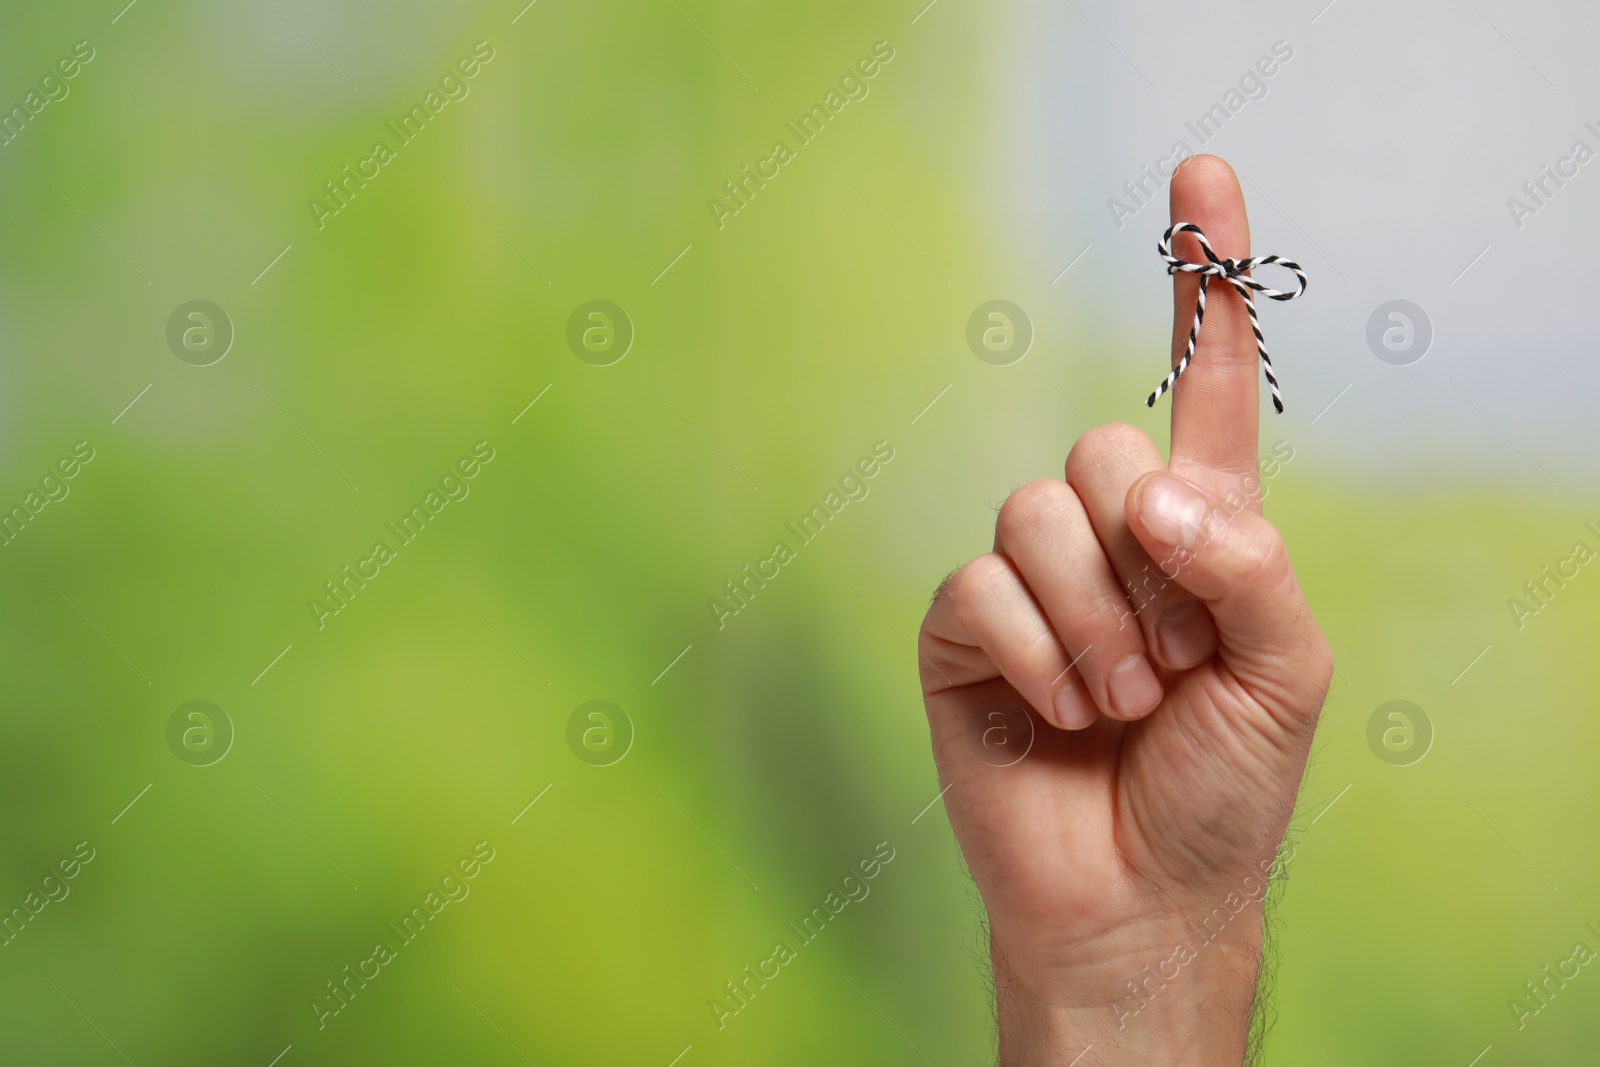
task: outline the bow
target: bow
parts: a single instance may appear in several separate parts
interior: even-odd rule
[[[1173,387],[1193,358],[1205,311],[1208,284],[1213,277],[1221,278],[1233,286],[1243,298],[1255,337],[1263,372],[1270,389],[1275,410],[1280,414],[1284,410],[1278,385],[1259,324],[1254,298],[1256,292],[1273,300],[1288,301],[1303,295],[1308,287],[1308,279],[1299,264],[1275,255],[1238,260],[1218,258],[1201,229],[1196,225],[1180,221],[1169,228],[1158,244],[1158,252],[1166,262],[1169,275],[1181,272],[1201,275],[1196,310],[1185,353],[1175,367],[1147,399],[1147,406],[1152,407],[1161,396]],[[1279,265],[1293,272],[1298,282],[1298,289],[1290,292],[1276,291],[1248,276],[1249,271],[1264,265]],[[1176,233],[1193,233],[1205,253],[1207,263],[1194,263],[1180,259],[1172,254],[1172,239]]]

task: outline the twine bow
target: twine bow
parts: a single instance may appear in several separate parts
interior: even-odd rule
[[[1236,289],[1244,301],[1255,338],[1263,372],[1270,389],[1275,410],[1280,414],[1284,410],[1278,385],[1259,324],[1254,297],[1256,293],[1274,300],[1289,301],[1304,294],[1309,281],[1299,264],[1275,255],[1242,259],[1218,259],[1202,230],[1196,225],[1180,221],[1168,229],[1158,244],[1158,252],[1166,262],[1169,275],[1181,272],[1201,275],[1196,308],[1185,353],[1175,367],[1147,399],[1147,406],[1152,407],[1163,394],[1171,389],[1189,365],[1194,355],[1204,316],[1209,282],[1214,277],[1223,279]],[[1274,290],[1248,276],[1249,271],[1264,265],[1279,265],[1293,272],[1298,282],[1298,290],[1287,292]],[[1172,241],[1175,233],[1193,233],[1205,254],[1207,263],[1194,263],[1179,258],[1172,254]]]

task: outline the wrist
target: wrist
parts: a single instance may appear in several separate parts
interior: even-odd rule
[[[997,933],[993,948],[1001,1067],[1067,1067],[1092,1046],[1095,1067],[1123,1064],[1157,1067],[1199,1065],[1237,1067],[1246,1059],[1262,949],[1262,912],[1256,903],[1220,921],[1212,917],[1199,924],[1174,919],[1127,926],[1113,937],[1081,945],[1055,959],[1042,961],[1036,943],[1014,953]]]

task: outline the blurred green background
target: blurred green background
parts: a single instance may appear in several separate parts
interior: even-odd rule
[[[977,903],[936,797],[910,642],[937,581],[989,543],[993,507],[1025,480],[1056,475],[1072,442],[1095,422],[1131,420],[1164,440],[1163,413],[1138,404],[1163,366],[1158,220],[1140,217],[1148,283],[1130,316],[1088,278],[1050,281],[1097,232],[1039,241],[1008,212],[1005,66],[1027,26],[977,4],[651,4],[137,3],[8,10],[0,40],[0,103],[18,105],[80,40],[95,56],[1,149],[0,506],[18,505],[79,441],[95,454],[0,552],[4,833],[0,845],[0,907],[66,886],[0,947],[0,1062],[10,1063],[965,1064],[992,1062],[993,1035]],[[1338,466],[1339,434],[1308,399],[1263,433],[1296,448],[1268,500],[1341,663],[1297,820],[1298,852],[1281,910],[1274,1064],[1456,1064],[1591,1063],[1600,1032],[1600,978],[1586,969],[1520,1030],[1506,1002],[1598,925],[1593,620],[1600,580],[1584,572],[1519,632],[1504,603],[1587,534],[1594,498],[1525,480],[1419,492],[1452,459],[1436,440],[1385,461],[1408,469],[1412,488]],[[894,450],[868,489],[720,630],[708,604],[881,440]],[[307,606],[480,441],[495,458],[322,629]],[[707,205],[879,41],[894,54],[817,137],[719,228]],[[896,858],[723,1029],[707,1006],[884,841]],[[494,58],[321,229],[308,205],[481,41]],[[495,857],[323,1027],[311,1003],[353,967],[481,841]],[[1036,335],[1027,357],[1002,368],[975,359],[964,338],[973,308],[999,296],[1025,307]],[[1367,746],[1372,710],[1397,697],[1424,708],[1436,736],[1424,761],[1392,767]],[[595,367],[568,348],[568,317],[597,298],[623,308],[634,337],[621,361]],[[219,362],[178,358],[166,337],[174,309],[199,298],[221,307],[235,335]],[[567,740],[574,710],[595,699],[621,707],[632,744],[614,764],[586,763]],[[192,699],[220,706],[234,737],[210,765],[168,742],[173,711]],[[1318,332],[1311,301],[1268,313],[1279,330]],[[69,881],[44,881],[81,841],[94,853]],[[1100,191],[1064,187],[1104,229]],[[1368,362],[1354,321],[1346,358]]]

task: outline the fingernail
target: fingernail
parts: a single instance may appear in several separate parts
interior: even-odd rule
[[[1174,476],[1159,473],[1149,478],[1139,496],[1139,510],[1149,532],[1165,543],[1177,546],[1192,546],[1202,528],[1208,505],[1204,496],[1190,484]]]
[[[1117,714],[1125,718],[1136,718],[1154,709],[1161,699],[1162,689],[1161,684],[1147,658],[1141,654],[1134,654],[1123,660],[1112,672],[1108,681],[1110,703]]]
[[[1171,609],[1162,616],[1157,628],[1157,639],[1165,664],[1174,669],[1185,669],[1195,666],[1211,655],[1215,648],[1214,631],[1206,610],[1198,601],[1190,600]]]
[[[1065,730],[1081,730],[1092,724],[1096,717],[1096,709],[1081,685],[1073,681],[1055,693],[1054,706],[1059,725]]]

